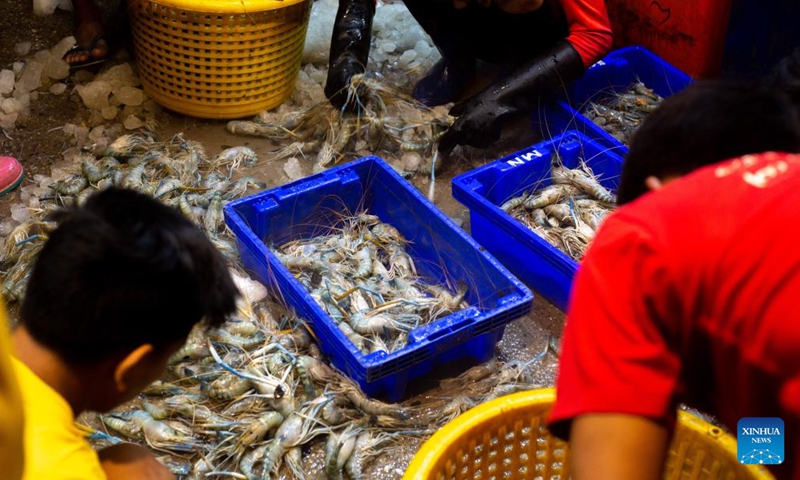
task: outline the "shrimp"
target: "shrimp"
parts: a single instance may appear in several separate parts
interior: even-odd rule
[[[558,166],[554,165],[551,170],[552,174],[551,179],[553,183],[560,184],[567,183],[571,184],[601,201],[608,203],[616,203],[616,198],[598,182],[595,178],[580,170],[576,169],[568,169],[562,166]]]
[[[164,401],[164,408],[177,413],[195,423],[196,422],[204,428],[218,429],[227,428],[238,424],[211,411],[207,406],[195,404],[198,400],[197,396],[178,395],[168,398]]]
[[[312,402],[301,412],[293,412],[279,427],[264,454],[263,461],[265,472],[271,472],[277,469],[278,462],[289,449],[305,443],[322,433],[329,432],[329,428],[314,418],[324,403]]]
[[[343,466],[349,459],[354,449],[357,437],[361,433],[361,429],[352,424],[339,434],[331,433],[328,437],[325,449],[325,471],[329,479],[341,478]]]
[[[82,175],[73,175],[65,179],[60,180],[50,185],[50,188],[58,194],[70,196],[76,195],[84,189],[87,185],[87,179]]]
[[[500,207],[500,209],[507,213],[511,211],[524,203],[529,196],[528,194],[524,194],[519,196],[511,198],[503,203]]]
[[[251,390],[253,386],[250,380],[227,373],[211,383],[201,383],[201,390],[202,392],[212,398],[220,400],[230,400],[240,396]]]
[[[211,163],[215,168],[224,165],[229,165],[232,170],[238,170],[242,165],[247,166],[254,166],[258,161],[258,157],[255,151],[247,147],[241,146],[227,148],[221,152],[211,160]]]
[[[257,418],[246,428],[237,441],[237,449],[242,450],[265,438],[269,432],[279,427],[284,422],[284,417],[280,412],[271,411],[263,414]]]
[[[224,223],[222,194],[217,190],[212,196],[207,210],[203,220],[203,225],[206,231],[213,234],[216,234]]]
[[[411,326],[395,320],[385,314],[381,313],[370,316],[363,311],[359,311],[352,315],[350,320],[350,324],[355,332],[362,335],[377,334],[392,330],[410,330]]]
[[[175,395],[184,394],[186,390],[170,383],[159,380],[157,380],[141,391],[146,395],[156,396]]]
[[[193,437],[182,434],[177,431],[162,421],[156,420],[148,413],[142,410],[138,410],[130,412],[114,414],[111,416],[126,419],[139,426],[147,444],[156,449],[163,449],[179,451],[193,451],[196,445],[199,445],[199,441]]]
[[[546,187],[530,197],[524,202],[524,207],[529,210],[546,207],[546,206],[554,204],[564,199],[577,194],[581,192],[577,188],[571,185],[556,184]]]
[[[333,390],[341,394],[354,406],[363,412],[372,415],[385,415],[402,420],[407,420],[410,416],[409,412],[402,407],[396,404],[388,404],[366,397],[361,390],[348,382],[331,388]]]
[[[254,467],[257,462],[262,459],[267,449],[271,445],[267,444],[264,444],[249,451],[243,455],[239,463],[239,470],[246,476],[248,480],[260,480],[262,477],[255,475]],[[268,475],[264,475],[265,478]]]
[[[237,417],[242,414],[255,410],[259,410],[263,407],[264,400],[263,398],[254,396],[248,396],[229,404],[226,408],[221,411],[221,415],[227,417]]]
[[[142,189],[144,185],[145,174],[145,170],[146,164],[142,162],[141,164],[134,166],[126,176],[122,180],[120,186],[123,188],[138,190]]]

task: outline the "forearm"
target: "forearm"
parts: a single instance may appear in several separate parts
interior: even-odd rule
[[[375,0],[340,0],[333,28],[329,60],[329,70],[325,88],[325,94],[337,107],[343,105],[347,96],[345,91],[349,85],[349,79],[353,75],[365,72],[370,46],[372,22],[375,10]]]
[[[651,420],[637,416],[617,414],[590,414],[577,417],[572,423],[570,438],[570,445],[573,480],[657,480],[661,479],[669,441],[669,436],[666,428]]]
[[[125,443],[103,449],[99,453],[101,465],[109,480],[138,480],[142,479],[157,480],[175,480],[175,476],[165,467],[157,461],[150,451],[138,445]]]

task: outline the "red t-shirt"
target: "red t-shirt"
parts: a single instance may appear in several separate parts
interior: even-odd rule
[[[570,419],[586,413],[621,413],[646,417],[670,426],[674,421],[677,404],[683,402],[710,413],[734,432],[741,417],[781,417],[785,423],[785,464],[773,467],[778,478],[800,478],[800,469],[792,475],[795,459],[800,457],[800,252],[800,155],[770,154],[750,156],[704,168],[618,209],[605,221],[589,249],[576,276],[566,321],[557,387],[557,401],[549,421],[555,433],[563,437]]]
[[[566,40],[570,42],[582,58],[585,68],[589,67],[608,53],[612,45],[612,33],[607,11],[604,0],[561,0],[569,31]]]

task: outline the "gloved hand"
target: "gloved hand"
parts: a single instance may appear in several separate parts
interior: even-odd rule
[[[337,108],[342,108],[348,102],[348,91],[351,77],[357,74],[364,73],[368,58],[370,43],[372,22],[375,11],[375,0],[340,0],[332,35],[329,63],[329,69],[324,91],[331,104]]]
[[[582,58],[569,42],[563,40],[547,52],[529,62],[505,79],[492,85],[465,101],[451,107],[450,114],[459,117],[441,139],[438,147],[440,152],[446,155],[457,145],[468,145],[480,148],[488,147],[500,137],[502,118],[510,114],[531,109],[539,103],[539,96],[557,87],[561,87],[581,77],[585,69]]]

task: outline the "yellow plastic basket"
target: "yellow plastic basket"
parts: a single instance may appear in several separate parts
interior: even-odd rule
[[[312,0],[128,0],[134,46],[141,81],[147,94],[161,105],[177,112],[196,117],[223,119],[246,117],[279,105],[291,95],[301,63]]]
[[[458,479],[481,480],[519,479],[566,480],[570,478],[568,445],[552,436],[545,427],[545,420],[555,400],[555,389],[542,389],[509,395],[473,408],[446,425],[423,444],[405,472],[404,480],[443,480]],[[764,467],[743,465],[737,461],[735,440],[718,428],[687,412],[679,411],[678,421],[666,464],[663,478],[669,480],[773,480],[772,476]]]

